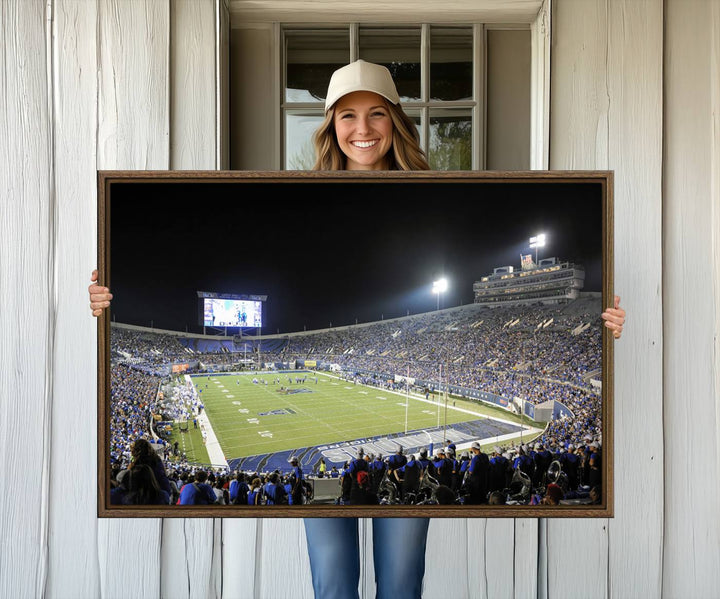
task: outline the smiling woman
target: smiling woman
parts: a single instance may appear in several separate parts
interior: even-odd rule
[[[419,143],[419,135],[413,121],[402,109],[392,76],[386,67],[358,60],[337,70],[331,78],[325,104],[325,119],[313,136],[316,154],[315,170],[429,170],[429,165]]]
[[[389,170],[389,161],[386,155],[391,147],[393,126],[385,102],[373,92],[357,91],[345,96],[338,101],[334,114],[335,131],[340,149],[346,156],[346,170]]]
[[[419,135],[413,122],[400,106],[398,92],[389,70],[384,66],[358,60],[335,71],[329,83],[325,106],[326,118],[313,137],[317,158],[314,170],[429,170],[429,165],[419,143]],[[376,517],[373,521],[373,548],[378,597],[420,599],[425,565],[425,552],[429,518],[384,519]],[[357,599],[360,574],[360,545],[357,519],[327,519],[305,518],[305,526],[315,599]],[[397,545],[397,539],[404,539],[405,549]]]

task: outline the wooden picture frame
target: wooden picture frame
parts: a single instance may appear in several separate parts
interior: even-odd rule
[[[613,517],[613,338],[600,319],[603,308],[613,305],[613,171],[410,172],[98,171],[98,280],[115,294],[112,305],[98,320],[98,517]],[[432,440],[434,447],[456,440],[458,459],[477,439],[487,451],[519,445],[532,454],[536,438],[565,452],[568,444],[600,444],[589,480],[600,481],[600,498],[589,504],[586,484],[571,494],[564,461],[538,459],[539,485],[529,474],[531,490],[559,485],[566,495],[559,505],[549,505],[526,493],[523,477],[506,478],[505,505],[468,503],[463,490],[465,503],[435,503],[437,486],[418,493],[383,486],[386,501],[423,496],[425,503],[336,505],[332,495],[341,491],[339,481],[312,479],[313,501],[300,505],[126,505],[112,503],[118,470],[127,466],[132,438],[150,432],[154,441],[158,433],[173,435],[162,448],[168,455],[179,438],[200,455],[219,456],[242,469],[287,463],[288,453],[298,454],[306,477],[320,455],[356,457],[358,447],[387,456],[395,446],[415,455]],[[355,293],[332,297],[346,268],[361,286],[376,286],[381,297],[385,283],[361,280],[366,262],[398,275],[424,259],[420,248],[443,251],[423,222],[448,228],[460,248],[471,249],[478,260],[471,300],[448,306],[430,292],[430,281],[439,270],[429,268],[424,300],[427,310],[404,309],[411,295],[387,299],[396,311],[359,318],[348,298]],[[345,309],[345,319],[325,326],[257,334],[209,336],[162,325],[178,304],[198,306],[195,295],[172,291],[178,280],[211,297],[268,298],[268,315],[285,316],[302,295],[287,289],[296,273],[331,285],[317,290],[316,305],[321,314]],[[300,441],[292,423],[297,414],[319,419],[307,398],[341,402],[349,414],[361,400],[345,400],[344,380],[349,393],[362,393],[369,417],[343,432],[330,431],[336,423],[320,419],[331,434]],[[267,409],[235,400],[239,419],[221,427],[220,406],[232,393],[223,382],[233,381],[245,401],[255,385],[265,385]],[[548,226],[551,250],[533,254],[528,238]],[[189,415],[201,418],[202,449],[196,431],[180,432]],[[142,377],[150,398],[138,399],[130,377]],[[187,368],[215,370],[210,380],[195,379],[183,371]],[[396,337],[376,354],[378,330]],[[461,250],[447,246],[443,264],[449,269]],[[269,436],[284,447],[263,454]],[[390,422],[372,434],[374,420],[385,416]],[[277,295],[260,286],[263,282],[286,291]],[[398,424],[397,405],[405,409],[404,428]],[[406,253],[400,262],[388,252],[398,248]],[[232,368],[254,363],[251,375]],[[345,267],[329,266],[338,255],[345,259]],[[243,277],[257,265],[253,281]],[[335,335],[337,350],[325,341]],[[435,345],[418,350],[430,338]],[[139,313],[150,310],[149,323]],[[203,351],[220,347],[216,356]],[[211,397],[222,388],[222,400]],[[219,245],[231,237],[235,245]],[[305,347],[304,359],[295,349]]]

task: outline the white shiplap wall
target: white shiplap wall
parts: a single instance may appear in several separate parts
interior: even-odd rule
[[[91,505],[94,490],[78,482],[94,478],[97,467],[96,445],[97,413],[96,378],[87,374],[96,370],[96,352],[86,350],[97,345],[95,323],[87,321],[89,273],[96,266],[96,190],[98,107],[98,52],[96,26],[100,7],[94,3],[65,2],[52,5],[52,96],[54,100],[54,185],[56,201],[55,229],[56,301],[47,309],[57,312],[52,374],[52,427],[49,472],[50,478],[48,526],[51,533],[48,538],[46,596],[50,598],[67,597],[71,588],[78,597],[99,597],[101,585],[98,549],[99,522]],[[22,39],[44,30],[44,18],[28,24],[28,28],[13,32]],[[19,571],[12,586],[16,590],[23,589]],[[38,11],[43,11],[46,2],[36,1]],[[26,8],[32,3],[18,3]],[[2,35],[9,35],[5,26]]]
[[[55,285],[53,233],[56,204],[52,181],[52,119],[48,80],[50,70],[47,64],[44,4],[36,3],[2,4],[0,11],[3,31],[0,53],[2,72],[0,83],[0,317],[0,408],[1,419],[0,433],[1,481],[7,491],[0,499],[0,595],[10,596],[7,592],[20,587],[24,596],[39,596],[44,586],[46,574],[50,472],[46,466],[50,457],[54,331],[55,327],[54,292]],[[12,584],[7,575],[18,566],[23,577]]]
[[[657,1],[614,0],[606,2],[554,2],[551,102],[551,169],[609,169],[614,171],[614,239],[615,287],[629,316],[628,330],[615,346],[615,475],[615,518],[603,521],[548,521],[549,596],[573,597],[580,577],[583,582],[583,597],[661,597],[660,565],[663,536],[663,502],[658,491],[663,485],[662,299],[661,295],[662,249],[662,78],[663,2]]]
[[[720,220],[720,168],[720,3],[697,0],[682,2],[676,0],[667,4],[666,62],[664,182],[663,188],[664,264],[663,280],[665,355],[664,365],[665,407],[665,466],[666,484],[663,491],[666,510],[663,561],[664,589],[668,596],[717,597],[720,556],[720,396],[719,309]],[[684,565],[689,555],[695,558]]]
[[[312,591],[301,519],[97,519],[95,515],[96,429],[96,324],[87,307],[88,275],[96,263],[96,169],[213,169],[223,155],[223,104],[217,96],[217,22],[228,23],[228,4],[223,0],[6,0],[0,4],[2,76],[0,80],[0,351],[0,486],[0,597],[17,598],[310,598]],[[720,520],[717,516],[720,481],[720,241],[720,2],[700,0],[552,0],[550,169],[611,169],[615,171],[615,286],[629,315],[628,327],[615,350],[615,518],[605,520],[461,519],[431,521],[425,599],[519,597],[715,597],[720,586]],[[372,594],[371,530],[364,522],[367,563],[361,586],[367,596]]]

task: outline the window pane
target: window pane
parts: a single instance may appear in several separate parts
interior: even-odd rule
[[[472,29],[468,27],[446,28],[432,27],[430,37],[430,99],[434,101],[446,101],[473,100],[473,44]]]
[[[348,63],[350,59],[349,29],[332,29],[334,30],[285,31],[286,65],[286,86],[284,97],[286,102],[307,102],[324,101],[331,75],[338,68]]]
[[[418,109],[413,110],[412,108],[409,109],[403,108],[406,113],[414,122],[420,138],[420,145],[423,149],[425,146],[425,142],[423,134],[423,130],[421,126],[421,117],[420,113]]]
[[[323,120],[323,114],[317,113],[294,111],[286,113],[285,124],[285,161],[284,170],[311,170],[315,160],[315,154],[311,136]]]
[[[429,164],[433,170],[472,170],[472,119],[470,109],[435,109],[430,112],[430,138],[428,156]]]
[[[385,29],[360,27],[359,32],[359,58],[367,61],[384,65],[390,70],[396,85],[401,102],[421,100],[421,31],[419,27]]]

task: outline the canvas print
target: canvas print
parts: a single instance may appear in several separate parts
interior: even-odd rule
[[[98,514],[106,517],[468,516],[605,516],[612,516],[612,343],[599,315],[612,301],[612,173],[606,172],[438,173],[178,172],[98,172],[100,280],[113,291],[112,305],[100,319]]]

